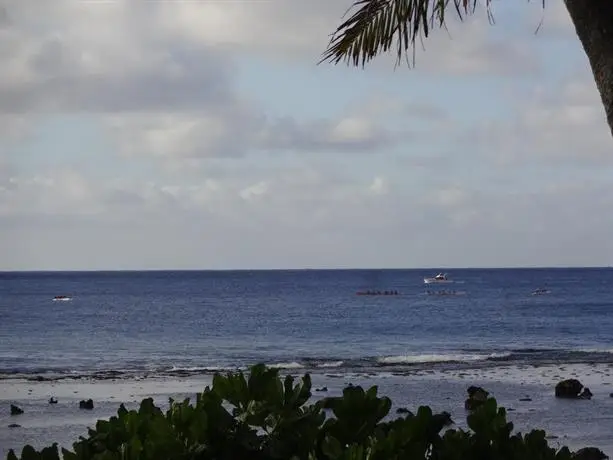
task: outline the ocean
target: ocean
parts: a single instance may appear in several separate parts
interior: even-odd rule
[[[129,375],[182,373],[241,368],[257,362],[288,368],[353,370],[362,369],[370,371],[439,366],[449,367],[522,363],[613,362],[613,269],[530,269],[462,270],[449,270],[450,285],[424,285],[423,278],[437,273],[430,270],[343,270],[102,272],[0,273],[0,378],[32,374],[56,375],[118,373]],[[397,290],[398,296],[356,296],[357,290]],[[55,295],[71,295],[70,302],[52,302]],[[427,291],[444,290],[457,295],[428,295]],[[548,288],[548,295],[530,295],[536,288]]]
[[[406,388],[430,377],[430,390],[445,381],[444,375],[488,381],[495,386],[507,381],[498,391],[515,399],[509,369],[550,369],[547,386],[572,366],[583,365],[609,369],[613,364],[613,269],[604,268],[540,269],[446,269],[452,284],[424,285],[424,277],[434,276],[439,270],[295,270],[255,271],[31,272],[0,272],[0,375],[5,401],[14,401],[35,408],[30,431],[7,429],[8,415],[1,420],[0,445],[5,449],[23,441],[53,442],[50,437],[66,433],[67,418],[52,423],[46,408],[47,391],[61,392],[60,382],[112,382],[125,385],[146,380],[167,382],[163,392],[173,393],[170,383],[188,380],[199,386],[216,371],[242,369],[259,361],[296,374],[310,372],[332,388],[339,388],[352,378],[382,379],[380,384],[398,398],[406,400]],[[569,440],[608,442],[608,435],[592,429],[564,432]],[[541,411],[551,407],[552,386],[532,390],[534,399],[542,398]],[[524,425],[542,422],[562,432],[562,425],[529,412]],[[612,433],[613,419],[604,412],[598,426]],[[610,375],[603,370],[598,381],[604,398]],[[108,415],[119,404],[106,386]],[[397,295],[355,295],[365,291],[397,291]],[[464,397],[449,384],[438,393]],[[430,391],[419,397],[432,403],[440,400]],[[71,297],[71,301],[53,301],[58,294]],[[526,380],[523,391],[539,382]],[[547,290],[543,295],[532,295],[538,287]],[[594,418],[593,407],[584,419]],[[129,398],[141,395],[134,389]],[[564,414],[554,407],[553,414]]]

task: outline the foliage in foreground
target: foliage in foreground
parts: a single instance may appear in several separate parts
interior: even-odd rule
[[[548,445],[544,430],[535,430],[525,435],[513,433],[513,424],[507,421],[505,409],[497,407],[495,399],[491,398],[467,417],[468,430],[444,428],[452,423],[447,413],[434,414],[428,406],[420,407],[416,413],[390,420],[386,419],[392,404],[388,397],[377,397],[377,386],[365,391],[360,386],[348,386],[340,397],[329,397],[308,405],[311,394],[311,379],[307,373],[296,385],[291,375],[282,379],[277,370],[258,365],[253,367],[247,377],[242,373],[216,374],[212,385],[196,396],[196,403],[171,401],[166,413],[155,406],[151,397],[142,401],[139,409],[128,411],[122,404],[116,416],[97,422],[95,427],[73,444],[73,452],[62,448],[62,457],[67,460],[98,459],[102,460],[215,459],[377,460],[400,459],[466,460],[471,459],[513,460],[568,460],[580,458],[565,447],[558,450]],[[30,446],[24,447],[20,457],[24,460],[56,460],[60,456],[57,443],[38,452]],[[14,460],[18,458],[11,449],[6,459]]]

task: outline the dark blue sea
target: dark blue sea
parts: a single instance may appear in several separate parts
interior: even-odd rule
[[[240,368],[259,362],[284,368],[318,372],[376,372],[431,368],[489,367],[502,364],[589,363],[613,363],[613,269],[447,269],[451,284],[425,285],[422,278],[435,275],[437,270],[164,271],[122,272],[0,272],[0,378],[15,378],[29,375],[115,377],[194,374]],[[398,295],[359,296],[356,291],[397,291]],[[71,301],[52,301],[57,294],[71,296]],[[531,295],[537,287],[547,290],[543,295]]]

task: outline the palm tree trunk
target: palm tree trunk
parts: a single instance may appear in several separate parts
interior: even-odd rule
[[[613,136],[613,0],[564,0],[578,36],[588,57],[595,81],[603,103],[608,123]]]

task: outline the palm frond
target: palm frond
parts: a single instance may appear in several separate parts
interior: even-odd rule
[[[358,8],[353,15],[339,26],[333,34],[328,47],[319,63],[326,61],[336,64],[343,61],[355,66],[364,65],[382,52],[387,52],[396,44],[397,64],[407,55],[410,47],[413,51],[413,63],[415,56],[415,40],[427,38],[432,28],[445,28],[445,16],[451,6],[460,20],[473,13],[479,0],[356,0],[346,14],[352,9]],[[489,19],[493,21],[491,10],[491,0],[483,0]]]

